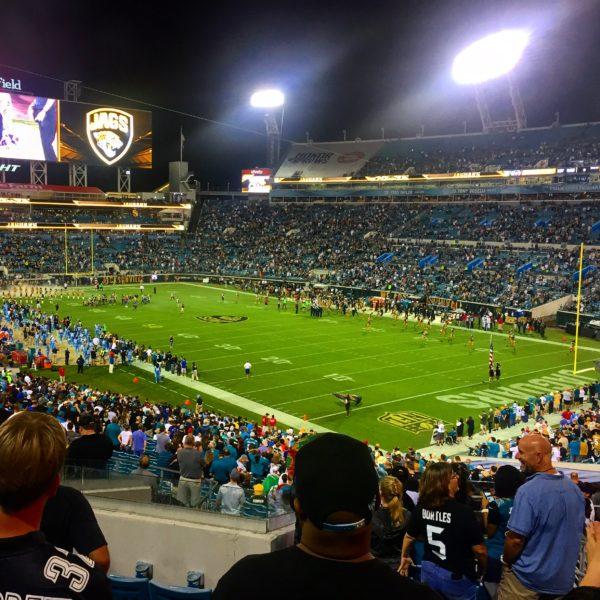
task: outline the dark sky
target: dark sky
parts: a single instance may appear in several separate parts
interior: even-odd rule
[[[248,97],[258,85],[275,85],[286,91],[284,137],[304,141],[307,130],[315,141],[340,139],[345,128],[350,139],[379,137],[384,126],[386,137],[413,135],[423,123],[427,134],[459,132],[466,120],[471,132],[481,128],[470,88],[456,85],[449,76],[452,59],[462,47],[488,33],[507,27],[526,27],[532,31],[532,41],[516,73],[531,126],[550,124],[557,109],[563,123],[600,120],[600,0],[376,0],[357,2],[351,0],[228,2],[177,1],[163,2],[80,0],[41,1],[3,0],[0,27],[0,62],[61,79],[81,79],[85,85],[263,133],[261,114],[248,107]],[[154,169],[148,173],[134,172],[134,188],[147,190],[167,180],[167,162],[178,158],[178,136],[180,124],[187,139],[184,156],[200,180],[239,188],[239,170],[264,164],[265,142],[264,137],[154,109]],[[27,91],[61,97],[62,84],[0,67],[0,74],[19,77]],[[106,189],[116,188],[116,169],[90,169],[90,181]],[[108,102],[109,98],[84,89],[83,102]],[[66,178],[66,167],[59,166],[54,179]],[[142,105],[110,100],[116,105],[143,108]]]

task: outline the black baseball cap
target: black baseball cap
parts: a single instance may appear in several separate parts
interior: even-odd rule
[[[354,530],[366,525],[371,521],[372,513],[379,501],[379,492],[378,479],[369,447],[357,440],[343,434],[331,433],[319,434],[300,448],[296,457],[294,479],[295,494],[299,501],[303,511],[311,522],[320,529],[337,532]],[[340,511],[346,511],[357,515],[358,519],[351,523],[327,522],[330,515]]]
[[[524,483],[524,477],[522,472],[512,465],[502,465],[496,472],[494,478],[494,489],[496,497],[505,498],[513,498],[521,484]]]
[[[94,416],[88,413],[83,413],[79,418],[79,425],[81,428],[88,429],[93,429],[95,426],[95,422]]]

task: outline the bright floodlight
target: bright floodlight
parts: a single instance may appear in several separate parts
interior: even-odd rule
[[[475,42],[460,52],[453,61],[452,74],[455,81],[461,84],[478,84],[501,76],[512,70],[519,61],[529,41],[530,33],[524,30],[514,29],[510,30],[503,30],[485,37]]]
[[[250,101],[251,105],[256,108],[276,108],[282,106],[285,100],[284,95],[280,90],[274,89],[268,89],[264,90],[259,90],[252,94]]]

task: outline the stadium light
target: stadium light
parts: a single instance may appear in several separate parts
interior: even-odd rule
[[[530,39],[530,31],[518,29],[507,29],[489,35],[473,43],[464,49],[455,57],[452,68],[452,75],[455,81],[460,84],[479,84],[497,78],[510,72],[519,61]]]
[[[278,108],[283,106],[285,99],[284,95],[280,90],[274,89],[267,89],[263,90],[260,90],[253,93],[250,99],[251,106],[258,108]]]

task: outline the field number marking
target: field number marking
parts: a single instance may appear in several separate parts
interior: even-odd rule
[[[241,347],[229,344],[223,343],[225,344],[215,344],[216,349],[217,348],[221,348],[227,350],[241,350]]]
[[[269,356],[271,357],[266,357],[261,359],[261,360],[275,364],[292,364],[291,361],[286,359],[280,358],[276,356]]]
[[[333,379],[331,380],[338,381],[353,381],[355,380],[351,377],[344,375],[336,373],[332,373],[332,374],[325,375],[324,378]]]

